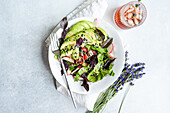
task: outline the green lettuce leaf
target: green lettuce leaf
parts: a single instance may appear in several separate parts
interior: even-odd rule
[[[84,67],[80,68],[76,75],[75,79],[74,80],[74,81],[78,81],[80,77],[83,73],[87,73],[88,71],[88,67]]]

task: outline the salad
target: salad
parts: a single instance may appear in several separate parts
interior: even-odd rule
[[[96,82],[102,79],[107,75],[114,76],[114,72],[112,68],[114,64],[112,63],[114,62],[116,58],[114,58],[113,53],[113,43],[112,45],[113,38],[110,38],[104,29],[100,28],[101,27],[96,27],[95,23],[89,21],[83,20],[82,20],[71,26],[70,28],[66,29],[68,23],[64,21],[61,25],[63,29],[62,36],[60,40],[60,56],[63,60],[66,70],[68,75],[72,75],[74,77],[74,81],[76,82],[78,81],[82,81],[82,85],[88,92],[89,88],[88,82]],[[55,55],[55,58],[58,59],[58,55]],[[63,74],[63,72],[61,69],[61,73]]]

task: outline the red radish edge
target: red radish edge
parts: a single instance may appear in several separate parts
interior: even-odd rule
[[[71,64],[72,67],[75,67],[73,66],[75,65]]]
[[[74,61],[71,57],[67,56],[63,56],[62,59],[66,58],[70,59],[70,62],[74,63]]]
[[[109,57],[112,58],[114,58],[114,56]]]
[[[112,47],[110,52],[109,53],[110,55],[113,51],[113,45],[112,43]]]

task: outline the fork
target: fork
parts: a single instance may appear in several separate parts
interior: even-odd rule
[[[51,48],[52,52],[58,56],[60,60],[62,68],[63,68],[64,76],[66,83],[66,85],[68,89],[70,95],[75,108],[77,108],[77,106],[72,92],[69,85],[67,78],[67,74],[62,58],[60,56],[59,44],[59,40],[56,35],[52,33],[50,36],[51,46]]]

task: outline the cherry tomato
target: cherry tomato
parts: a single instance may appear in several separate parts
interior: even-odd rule
[[[82,47],[82,49],[85,53],[86,52],[89,50],[85,47]]]
[[[88,57],[86,53],[84,56],[84,60],[88,59]]]

